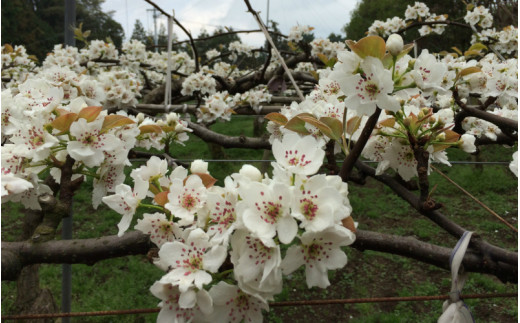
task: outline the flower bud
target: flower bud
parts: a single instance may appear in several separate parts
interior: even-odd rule
[[[388,38],[386,42],[386,47],[392,56],[397,56],[403,49],[404,44],[401,36],[397,34],[393,34],[388,37]]]
[[[191,173],[200,173],[204,174],[208,173],[208,163],[203,161],[204,160],[196,159],[191,164],[191,165],[190,169]]]
[[[244,176],[248,178],[253,181],[257,181],[258,182],[262,180],[262,175],[260,171],[255,167],[251,165],[247,164],[243,165],[239,172],[239,174]]]
[[[459,144],[459,148],[468,153],[472,153],[476,152],[475,140],[475,136],[468,134],[463,134],[460,139],[458,143]]]

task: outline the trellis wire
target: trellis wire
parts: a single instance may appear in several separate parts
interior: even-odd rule
[[[399,297],[385,297],[367,298],[345,299],[308,300],[286,301],[268,303],[270,307],[301,306],[315,306],[341,304],[372,303],[395,302],[430,301],[436,301],[449,299],[449,295],[436,295],[432,296],[421,296]],[[30,314],[8,315],[1,316],[1,320],[36,319],[48,318],[71,317],[100,316],[135,314],[149,314],[159,312],[161,308],[149,308],[145,309],[116,310],[108,311],[79,312],[69,313]],[[518,293],[495,293],[493,294],[473,294],[461,295],[461,299],[478,299],[501,298],[518,298]]]
[[[435,171],[464,193],[476,202],[487,211],[507,226],[514,231],[518,233],[518,230],[508,222],[491,209],[486,205],[475,197],[470,193],[463,188],[446,175],[436,168],[432,166],[432,169]]]

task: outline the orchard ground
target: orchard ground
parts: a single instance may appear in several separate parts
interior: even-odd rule
[[[296,300],[434,295],[448,295],[450,288],[450,272],[403,257],[369,251],[362,252],[346,247],[349,261],[345,268],[329,273],[331,284],[327,289],[307,288],[303,268],[289,276],[284,282],[283,292],[275,297],[277,301]],[[102,261],[92,266],[73,265],[72,312],[151,308],[156,307],[159,301],[147,289],[164,274],[143,255]],[[353,217],[361,229],[415,237],[420,240],[452,248],[457,241],[414,210],[380,183],[368,177],[365,186],[349,184],[349,198],[353,208]],[[264,320],[272,322],[435,322],[442,312],[442,301],[423,302],[333,305],[289,307],[273,307]],[[453,165],[452,167],[436,166],[516,227],[518,219],[518,183],[506,165]],[[432,198],[446,205],[442,210],[455,222],[478,233],[489,242],[507,249],[517,251],[517,235],[436,173],[429,177],[432,186],[439,184]],[[90,197],[92,186],[86,184],[74,198],[74,238],[89,238],[116,234],[121,216],[103,204],[96,210],[92,209]],[[477,322],[512,322],[517,320],[517,298],[502,299],[466,300]],[[464,294],[517,292],[517,284],[502,284],[496,277],[471,273],[463,290]],[[21,232],[22,217],[21,206],[10,203],[3,205],[2,231],[4,241],[15,241]],[[514,148],[483,146],[477,158],[448,148],[449,160],[508,161]],[[176,146],[173,153],[178,159],[213,158],[207,144],[191,135],[186,147]],[[41,286],[51,289],[57,303],[60,304],[61,265],[41,265]],[[232,123],[216,123],[212,129],[231,135],[252,135],[252,120],[248,117],[236,116]],[[96,317],[73,320],[79,322],[155,322],[156,314]],[[241,167],[241,163],[213,163],[209,164],[211,174],[220,180],[217,184],[222,184],[224,177]],[[16,282],[2,282],[2,315],[7,314],[16,296]],[[223,149],[226,159],[261,159],[264,152],[245,149]],[[252,163],[261,169],[262,163]],[[140,213],[134,217],[134,225]],[[385,199],[375,198],[385,195]]]

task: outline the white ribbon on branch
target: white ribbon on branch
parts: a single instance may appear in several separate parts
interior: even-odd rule
[[[475,322],[471,313],[468,307],[460,298],[461,291],[464,285],[467,275],[464,271],[463,266],[461,269],[461,264],[472,236],[472,232],[466,231],[457,243],[450,256],[450,260],[452,279],[452,284],[450,294],[450,299],[445,301],[443,304],[443,314],[438,318],[438,323],[468,323]]]

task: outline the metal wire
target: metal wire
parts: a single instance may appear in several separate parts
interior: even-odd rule
[[[272,307],[297,306],[313,306],[320,305],[343,304],[368,303],[397,302],[426,301],[436,301],[449,299],[449,295],[437,295],[433,296],[421,296],[399,297],[360,298],[354,299],[338,299],[285,301],[268,303]],[[161,308],[150,308],[146,309],[117,310],[109,311],[78,312],[70,313],[29,314],[7,315],[2,315],[0,319],[5,320],[39,319],[46,318],[73,317],[99,316],[138,314],[146,314],[159,312]],[[460,295],[461,299],[477,299],[500,298],[518,298],[518,293],[497,293],[493,294],[474,294]]]

